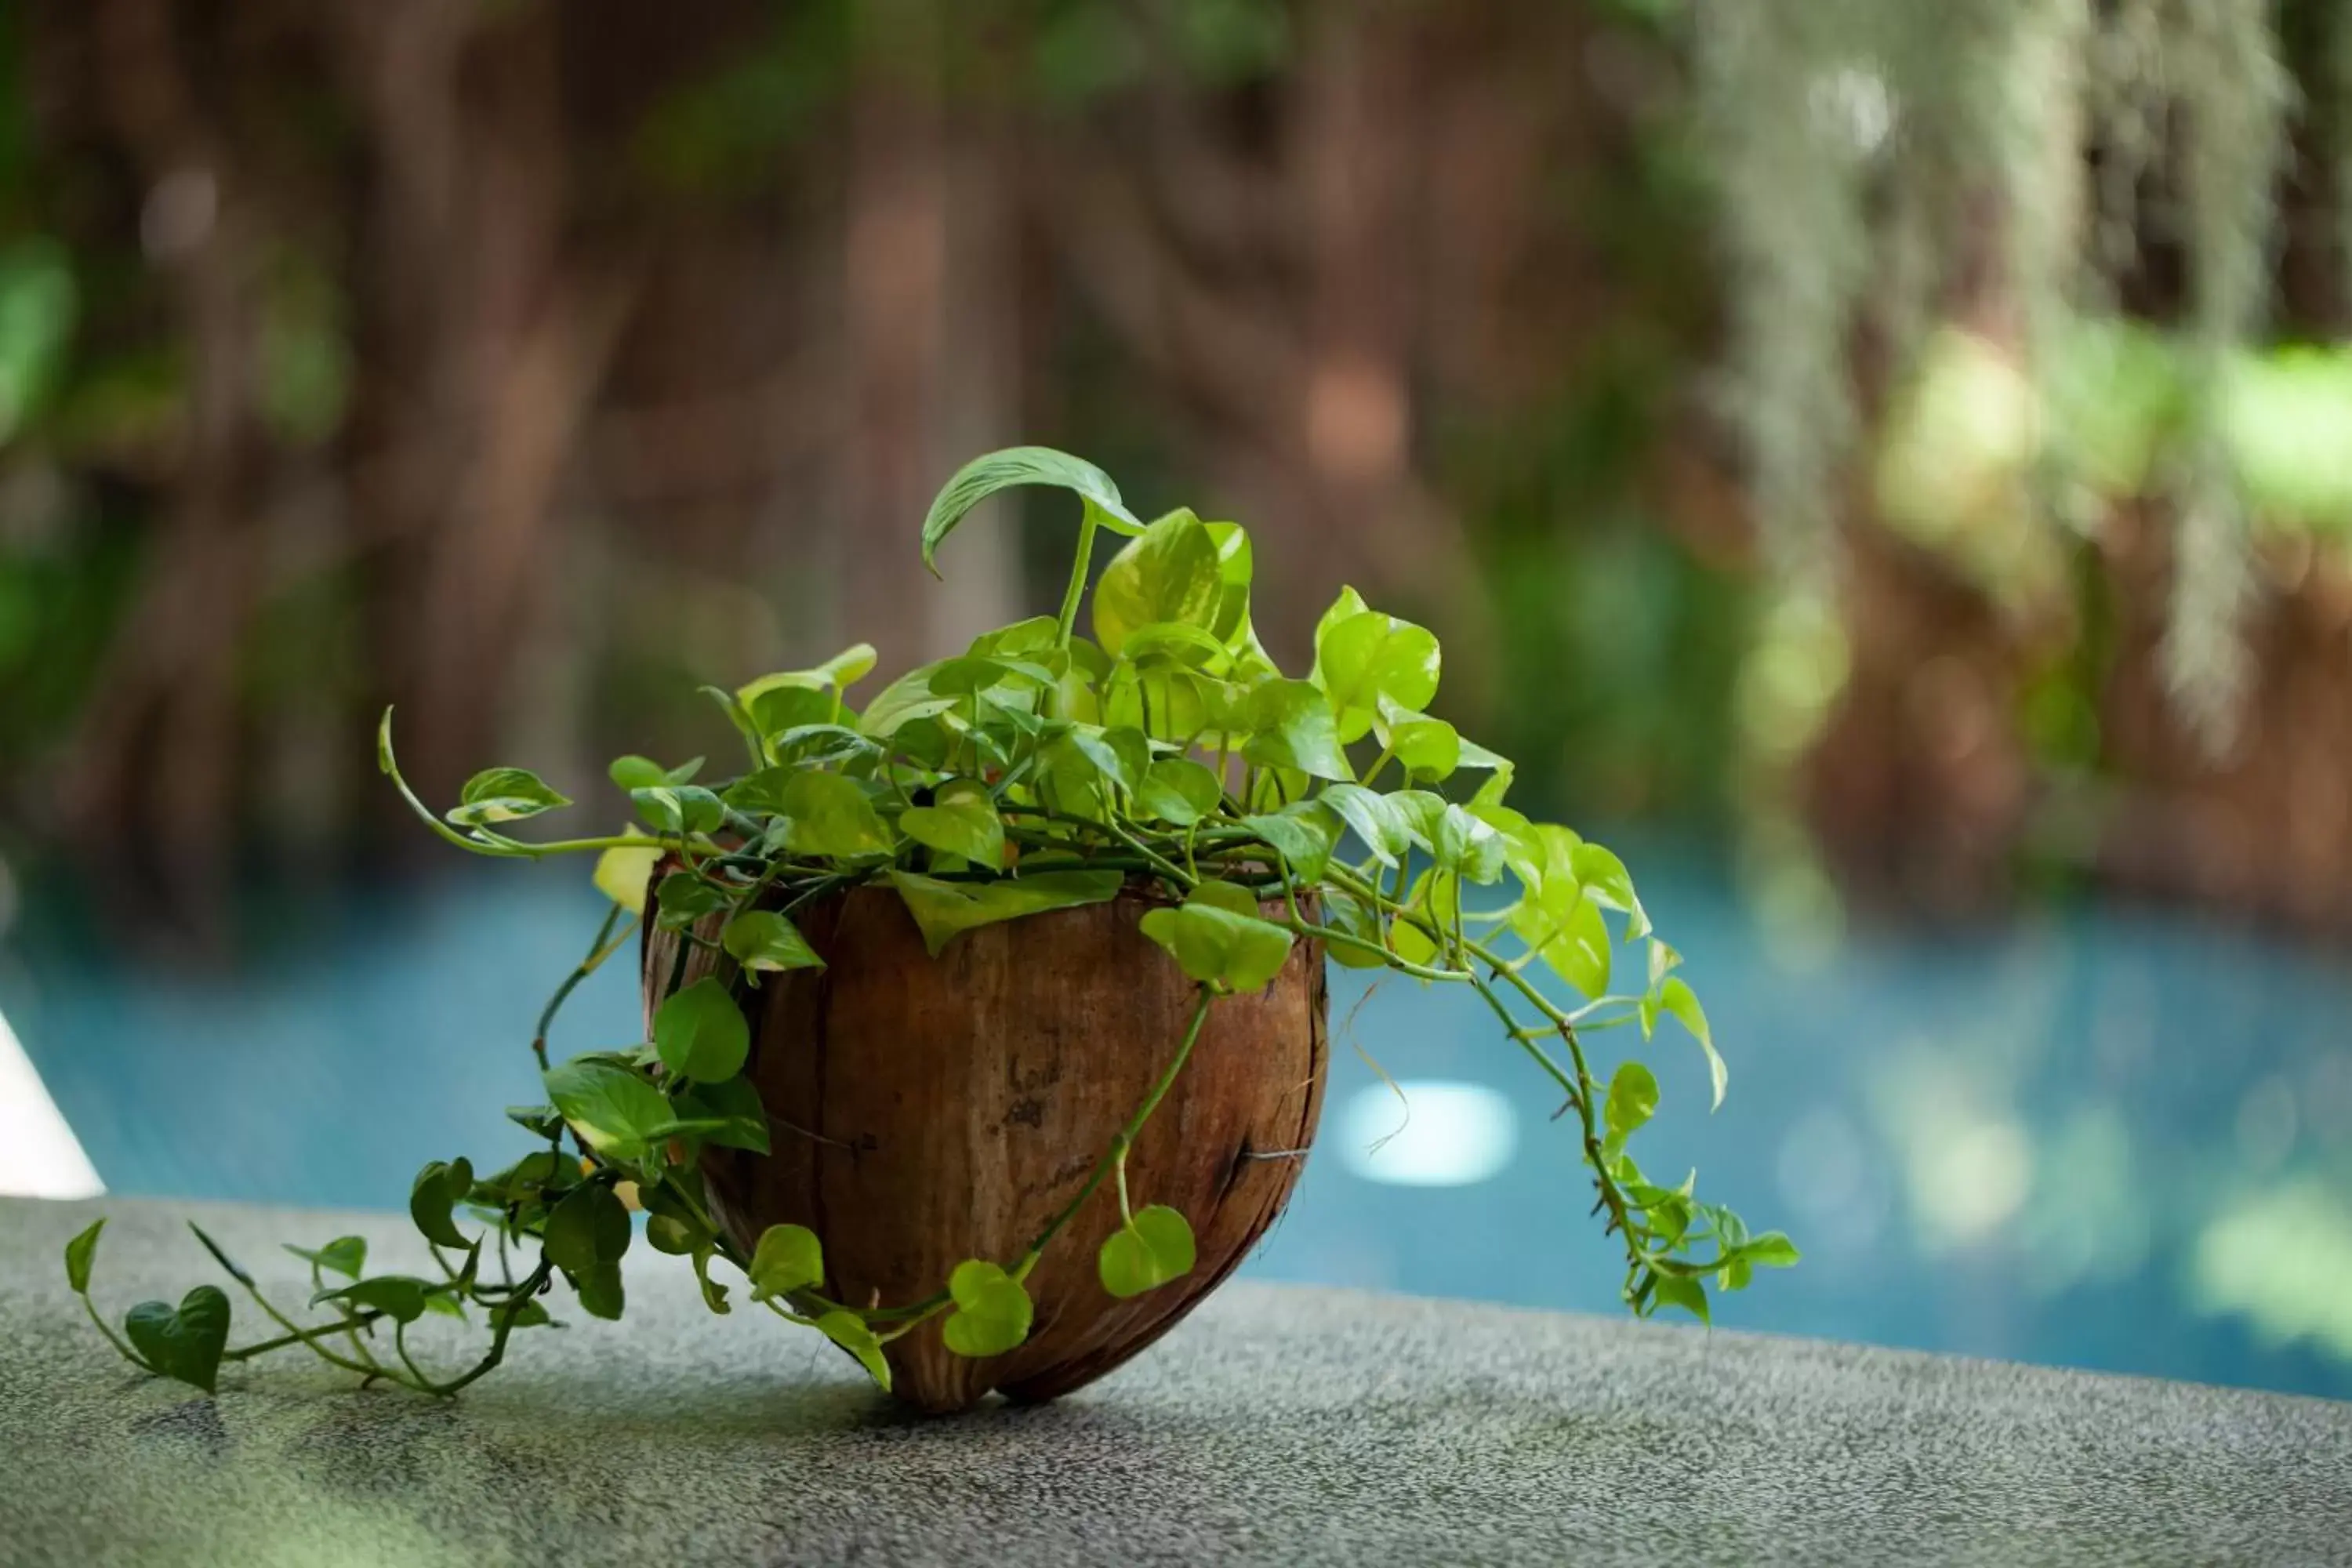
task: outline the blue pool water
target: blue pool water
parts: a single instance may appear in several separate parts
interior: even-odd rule
[[[1633,859],[1653,913],[1683,949],[1732,1068],[1730,1096],[1710,1117],[1698,1053],[1667,1026],[1646,1050],[1666,1090],[1643,1160],[1654,1175],[1699,1167],[1701,1191],[1798,1238],[1806,1262],[1718,1303],[1717,1323],[2352,1398],[2352,964],[2189,916],[2091,907],[1954,931],[1853,930],[1830,947],[1789,952],[1707,863],[1654,852]],[[489,1159],[522,1145],[500,1108],[541,1098],[525,1045],[536,1009],[585,946],[599,913],[576,866],[494,867],[391,896],[267,910],[232,968],[198,976],[141,965],[63,914],[23,919],[0,959],[0,1005],[102,1177],[115,1193],[398,1208],[419,1163],[461,1152]],[[1255,1275],[1593,1310],[1616,1310],[1612,1245],[1585,1213],[1591,1193],[1543,1084],[1471,995],[1390,980],[1359,1009],[1359,977],[1335,971],[1334,1028],[1408,1089],[1411,1121],[1380,1076],[1340,1045],[1320,1145],[1289,1215],[1249,1268]],[[584,985],[558,1026],[559,1052],[627,1042],[639,1034],[626,964]],[[1593,1040],[1604,1064],[1638,1044],[1621,1032]]]

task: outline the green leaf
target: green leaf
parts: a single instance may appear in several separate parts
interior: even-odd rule
[[[1492,774],[1474,794],[1471,803],[1473,806],[1500,807],[1514,781],[1516,767],[1513,763],[1473,742],[1464,742],[1459,766],[1493,769]]]
[[[498,822],[527,818],[572,804],[569,798],[553,790],[533,773],[520,768],[499,767],[476,773],[460,791],[460,804],[445,814],[448,822],[460,826],[472,827]]]
[[[1738,1256],[1742,1260],[1754,1265],[1780,1268],[1792,1267],[1800,1261],[1801,1254],[1793,1243],[1783,1233],[1773,1231],[1760,1234],[1748,1240],[1738,1247]]]
[[[187,1292],[176,1310],[163,1301],[146,1301],[130,1310],[124,1328],[130,1343],[156,1373],[196,1387],[208,1394],[215,1393],[218,1370],[230,1327],[231,1309],[226,1296],[215,1287],[202,1284]]]
[[[576,1296],[583,1310],[595,1317],[606,1321],[619,1321],[624,1315],[625,1294],[622,1272],[617,1263],[607,1262],[599,1264],[572,1279]]]
[[[1248,534],[1240,525],[1227,521],[1211,521],[1203,523],[1217,549],[1220,578],[1220,600],[1212,629],[1218,639],[1229,647],[1236,647],[1249,634],[1248,620],[1249,591],[1254,573],[1254,550]]]
[[[716,1128],[701,1135],[710,1143],[766,1154],[772,1151],[767,1118],[755,1086],[740,1075],[717,1083],[693,1085],[677,1091],[671,1100],[679,1121],[716,1121]]]
[[[102,1216],[68,1240],[64,1255],[69,1287],[76,1294],[87,1294],[97,1245],[107,1220]]]
[[[1622,911],[1629,917],[1625,936],[1628,942],[1647,936],[1653,929],[1636,894],[1629,874],[1620,858],[1599,844],[1580,841],[1572,851],[1572,866],[1578,881],[1605,906]]]
[[[1375,610],[1344,613],[1349,602],[1362,603],[1349,588],[1318,627],[1316,643],[1317,658],[1309,679],[1329,695],[1342,743],[1368,734],[1380,716],[1380,704],[1384,698],[1402,710],[1423,710],[1437,690],[1441,660],[1438,640],[1426,629]]]
[[[592,1148],[609,1158],[625,1162],[641,1157],[653,1131],[672,1119],[671,1107],[664,1095],[635,1072],[607,1061],[583,1058],[559,1065],[542,1075],[551,1101]]]
[[[452,1216],[454,1206],[464,1200],[473,1186],[473,1172],[469,1161],[462,1157],[449,1162],[434,1162],[423,1167],[413,1184],[410,1204],[411,1218],[426,1239],[441,1246],[462,1249],[471,1244],[455,1226]]]
[[[1230,651],[1208,626],[1181,622],[1151,622],[1124,631],[1118,652],[1125,659],[1163,671],[1174,668],[1200,668],[1221,673],[1230,664]]]
[[[721,947],[745,969],[767,972],[824,967],[824,960],[811,948],[794,925],[779,912],[754,910],[733,917],[721,931]]]
[[[608,899],[634,913],[643,914],[653,871],[665,854],[664,848],[649,840],[645,848],[614,847],[601,852],[593,872],[593,883]]]
[[[1548,891],[1543,901],[1524,903],[1513,921],[1514,929],[1540,952],[1544,963],[1590,999],[1606,994],[1612,965],[1611,939],[1598,906],[1570,885],[1565,912],[1556,912]]]
[[[1682,1023],[1700,1045],[1709,1068],[1714,1108],[1720,1106],[1727,1082],[1727,1068],[1714,1044],[1705,1012],[1691,987],[1679,976],[1668,974],[1657,987],[1658,1005]]]
[[[982,868],[993,870],[1003,866],[1004,842],[1002,819],[984,785],[971,780],[952,780],[935,790],[933,805],[909,808],[899,815],[899,831],[936,852],[959,856]]]
[[[1018,447],[988,453],[966,464],[950,478],[934,500],[921,529],[921,553],[925,566],[938,575],[934,556],[940,544],[977,503],[1007,488],[1027,485],[1053,486],[1076,492],[1089,505],[1098,524],[1119,533],[1139,534],[1143,527],[1123,505],[1116,486],[1101,469],[1077,457],[1043,447]]]
[[[1188,625],[1208,631],[1216,618],[1223,590],[1218,548],[1209,531],[1191,511],[1180,510],[1158,520],[1123,548],[1105,568],[1092,594],[1092,623],[1096,640],[1107,654],[1118,657],[1129,635],[1147,626]]]
[[[1332,784],[1318,798],[1339,815],[1377,862],[1393,868],[1412,847],[1412,826],[1394,799],[1351,783]]]
[[[1183,1215],[1173,1208],[1154,1205],[1137,1211],[1129,1223],[1106,1239],[1098,1254],[1098,1275],[1106,1291],[1121,1300],[1137,1296],[1190,1272],[1196,1262],[1196,1245],[1192,1228]]]
[[[894,869],[888,874],[920,931],[928,952],[936,956],[950,940],[964,931],[1049,910],[1107,901],[1118,894],[1125,879],[1119,871],[1055,871],[981,882],[950,882]]]
[[[677,869],[664,877],[655,891],[656,924],[665,929],[683,931],[691,927],[705,917],[733,907],[734,895],[694,872]]]
[[[1465,747],[1454,725],[1404,707],[1384,695],[1379,702],[1380,720],[1373,726],[1376,740],[1393,752],[1412,782],[1436,783],[1446,778],[1464,763]]]
[[[1094,725],[1074,723],[1054,729],[1039,753],[1060,808],[1084,815],[1091,814],[1092,804],[1108,800],[1111,788],[1131,792],[1149,765],[1149,750],[1139,732],[1131,729],[1105,730]]]
[[[697,757],[675,769],[669,769],[649,758],[632,754],[614,759],[608,767],[608,775],[615,785],[625,791],[688,784],[698,773],[705,759]]]
[[[954,699],[939,696],[931,690],[930,680],[941,665],[935,662],[909,671],[887,686],[866,707],[857,725],[862,732],[878,739],[887,739],[910,723],[946,712],[956,705]]]
[[[1704,1322],[1711,1323],[1708,1300],[1704,1286],[1697,1279],[1663,1273],[1655,1274],[1655,1286],[1652,1300],[1653,1309],[1670,1306],[1681,1307]]]
[[[742,697],[756,730],[770,742],[795,729],[833,725],[839,713],[839,700],[833,691],[795,685],[780,685],[761,690],[755,697]]]
[[[628,1210],[610,1186],[601,1182],[584,1184],[565,1195],[550,1213],[542,1235],[542,1248],[546,1258],[575,1278],[592,1273],[601,1265],[614,1263],[625,1254],[633,1234]]]
[[[1612,1077],[1605,1103],[1606,1124],[1612,1132],[1622,1139],[1650,1121],[1659,1101],[1659,1087],[1652,1071],[1640,1061],[1629,1060],[1621,1064]]]
[[[701,1247],[693,1254],[694,1268],[707,1310],[717,1315],[728,1315],[731,1310],[728,1298],[728,1288],[712,1279],[709,1273],[709,1263],[714,1250],[709,1247]]]
[[[1323,692],[1307,681],[1274,678],[1251,689],[1244,708],[1250,733],[1242,749],[1245,758],[1254,763],[1294,769],[1317,778],[1351,782],[1355,774],[1343,753],[1331,704]]]
[[[847,1310],[834,1310],[824,1314],[815,1321],[815,1327],[834,1342],[853,1355],[883,1391],[889,1392],[892,1375],[878,1339],[864,1321]]]
[[[334,1301],[353,1311],[376,1310],[402,1324],[414,1322],[425,1314],[428,1285],[425,1280],[410,1276],[390,1275],[357,1280],[348,1285],[319,1291],[310,1299],[312,1307]]]
[[[1341,828],[1341,821],[1319,798],[1296,802],[1275,814],[1249,816],[1244,823],[1280,853],[1293,878],[1302,883],[1318,882],[1326,871]]]
[[[1475,883],[1490,884],[1499,879],[1505,868],[1507,847],[1503,836],[1491,826],[1457,805],[1447,804],[1439,818],[1432,845],[1433,858],[1438,866]]]
[[[814,668],[764,675],[737,689],[736,697],[751,713],[758,714],[758,699],[774,690],[793,688],[838,693],[856,684],[873,670],[878,661],[878,653],[871,644],[856,643]]]
[[[363,1273],[367,1251],[366,1238],[356,1236],[346,1236],[333,1239],[316,1250],[286,1245],[285,1251],[310,1262],[321,1270],[339,1273],[355,1280]]]
[[[1216,774],[1205,765],[1186,757],[1168,757],[1150,762],[1135,791],[1135,806],[1146,816],[1180,826],[1191,826],[1215,815],[1224,795]]]
[[[790,821],[784,842],[793,853],[814,858],[843,859],[891,852],[894,840],[864,790],[847,777],[823,772],[796,772],[786,781],[781,793],[782,814]]]
[[[735,1078],[748,1058],[750,1028],[729,987],[715,977],[707,977],[671,994],[656,1009],[654,1025],[654,1046],[663,1066],[674,1074],[707,1084]]]
[[[1292,946],[1291,932],[1259,917],[1254,899],[1228,884],[1205,883],[1176,909],[1156,909],[1144,915],[1139,925],[1143,934],[1173,954],[1190,979],[1235,993],[1256,991],[1269,983],[1281,970]],[[1236,894],[1248,908],[1246,914],[1228,906],[1228,896]]]
[[[646,1221],[646,1238],[649,1245],[665,1255],[677,1257],[691,1256],[706,1235],[689,1220],[670,1215],[654,1214]]]
[[[813,1231],[795,1224],[769,1226],[759,1238],[748,1273],[755,1300],[784,1296],[822,1284],[824,1269],[821,1242]]]
[[[631,790],[631,798],[643,819],[658,832],[668,835],[706,834],[716,830],[724,820],[725,812],[718,795],[700,785],[667,784]]]
[[[956,1307],[941,1326],[945,1347],[956,1354],[975,1358],[1003,1354],[1025,1342],[1034,1320],[1034,1305],[1024,1286],[993,1263],[971,1258],[957,1266],[950,1276],[950,1292]]]

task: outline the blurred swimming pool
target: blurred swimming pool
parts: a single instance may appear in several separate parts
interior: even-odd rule
[[[2091,907],[1967,930],[1853,931],[1832,951],[1785,954],[1709,864],[1652,848],[1628,854],[1658,924],[1682,947],[1732,1067],[1731,1095],[1710,1118],[1697,1051],[1666,1027],[1647,1052],[1666,1090],[1643,1163],[1654,1174],[1698,1166],[1703,1192],[1798,1238],[1806,1262],[1718,1302],[1717,1323],[2352,1398],[2352,963],[2185,916]],[[599,910],[576,866],[503,867],[394,896],[261,909],[235,969],[200,977],[142,968],[68,916],[30,913],[0,959],[0,1006],[102,1178],[115,1193],[398,1208],[418,1164],[464,1151],[480,1161],[524,1142],[500,1108],[541,1099],[525,1043],[539,1005],[584,947]],[[1289,1215],[1248,1269],[1255,1275],[1601,1311],[1617,1310],[1612,1247],[1585,1215],[1590,1192],[1543,1085],[1471,996],[1391,980],[1359,1010],[1360,979],[1334,971],[1335,1072],[1318,1150]],[[629,969],[618,965],[581,989],[557,1028],[560,1052],[636,1038]],[[1412,1115],[1344,1043],[1350,1038],[1410,1091]],[[1613,1033],[1594,1038],[1603,1064],[1633,1043]]]

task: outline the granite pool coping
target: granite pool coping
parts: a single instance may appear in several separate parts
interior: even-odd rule
[[[61,1283],[60,1247],[98,1212],[110,1214],[96,1292],[110,1312],[216,1276],[180,1223],[194,1216],[263,1279],[301,1279],[277,1244],[359,1232],[387,1259],[413,1256],[405,1217],[125,1200],[63,1204],[0,1199],[0,1561],[12,1565],[606,1563],[2352,1563],[2352,1404],[1780,1338],[1315,1288],[1234,1283],[1144,1358],[1059,1405],[928,1420],[899,1415],[831,1350],[771,1321],[705,1314],[683,1269],[640,1249],[632,1258],[629,1321],[524,1336],[508,1365],[454,1402],[352,1388],[333,1373],[280,1360],[229,1373],[216,1400],[129,1373],[97,1337]]]

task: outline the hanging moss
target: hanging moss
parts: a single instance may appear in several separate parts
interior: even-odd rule
[[[2170,54],[2182,115],[2184,207],[2192,277],[2189,327],[2192,359],[2189,428],[2174,496],[2179,522],[2165,673],[2184,715],[2209,747],[2218,752],[2234,739],[2235,719],[2251,670],[2241,624],[2253,587],[2247,511],[2229,461],[2226,420],[2232,354],[2264,321],[2269,286],[2274,188],[2284,151],[2289,79],[2279,59],[2265,7],[2237,0],[2179,0],[2179,31]]]
[[[2186,261],[2189,410],[2166,470],[2179,540],[2165,665],[2183,718],[2215,750],[2225,745],[2250,673],[2242,626],[2252,595],[2246,513],[2222,426],[2236,351],[2263,325],[2277,180],[2293,89],[2264,0],[1946,0],[1898,7],[1857,0],[1717,0],[1700,8],[1694,39],[1733,282],[1729,412],[1746,447],[1754,506],[1776,566],[1793,578],[1817,583],[1835,558],[1836,498],[1860,423],[1853,394],[1856,324],[1867,310],[1890,380],[1898,383],[1939,322],[1950,321],[2000,342],[2039,395],[2081,311],[2113,310],[2116,279],[2137,267],[2140,235],[2162,216]],[[2054,498],[2094,493],[2062,469],[2071,454],[2033,419],[2034,482],[2003,503],[2049,520]],[[2352,17],[2336,26],[2347,88],[2352,86]],[[2161,214],[2145,205],[2151,188],[2169,199]]]

